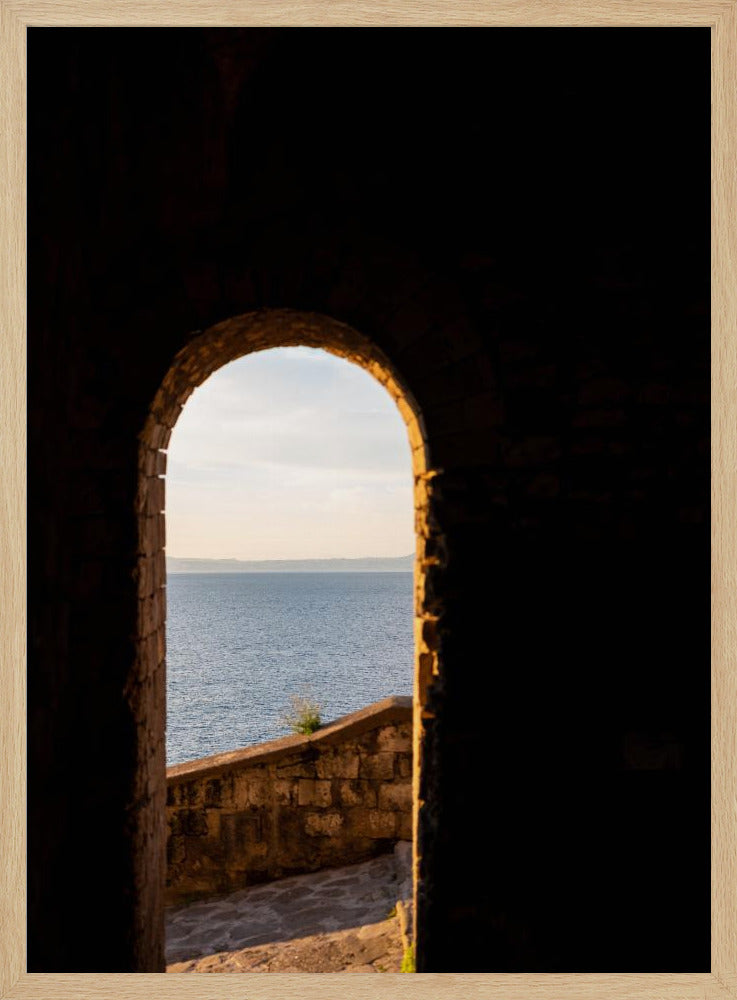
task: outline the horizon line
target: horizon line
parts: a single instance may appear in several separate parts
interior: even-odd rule
[[[294,557],[262,558],[258,559],[238,557],[198,556],[178,556],[165,554],[167,559],[175,559],[183,561],[254,562],[307,562],[330,561],[352,561],[385,560],[414,559],[416,555],[411,552],[400,555],[362,556],[342,556]]]

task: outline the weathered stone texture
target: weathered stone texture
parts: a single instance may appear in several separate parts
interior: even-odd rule
[[[311,736],[289,737],[242,751],[219,755],[168,768],[167,785],[168,860],[166,902],[172,904],[244,887],[255,882],[356,862],[376,854],[398,839],[412,838],[412,699],[392,697],[328,725]]]

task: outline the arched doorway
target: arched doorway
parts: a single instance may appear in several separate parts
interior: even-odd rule
[[[136,930],[140,947],[149,967],[163,968],[163,895],[166,832],[164,820],[165,786],[165,492],[166,450],[173,427],[190,393],[219,367],[249,353],[275,347],[304,346],[317,347],[362,366],[382,384],[394,400],[407,427],[413,472],[416,546],[414,592],[414,618],[415,622],[413,823],[415,892],[422,877],[421,842],[417,837],[422,799],[423,721],[428,716],[428,689],[438,672],[437,607],[426,592],[427,569],[439,562],[443,544],[431,512],[432,482],[436,472],[430,465],[422,419],[417,404],[389,360],[365,337],[346,325],[320,315],[284,310],[263,310],[229,319],[195,335],[176,356],[155,397],[140,438],[137,507],[139,547],[138,568],[139,611],[135,671],[126,693],[138,723],[138,790],[140,795],[133,832],[141,893]]]

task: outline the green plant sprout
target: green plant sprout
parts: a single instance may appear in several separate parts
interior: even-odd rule
[[[315,732],[322,724],[322,705],[308,694],[293,694],[290,698],[289,708],[285,710],[282,716],[282,721],[293,733],[306,735]]]

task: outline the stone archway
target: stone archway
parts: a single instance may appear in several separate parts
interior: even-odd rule
[[[138,525],[138,620],[135,667],[125,693],[137,723],[137,787],[132,819],[138,905],[135,931],[140,967],[164,970],[163,890],[165,863],[165,616],[165,490],[166,448],[182,407],[193,390],[221,366],[250,353],[276,347],[305,346],[320,348],[363,367],[385,387],[395,402],[407,426],[413,466],[416,545],[414,615],[415,622],[413,822],[415,893],[423,875],[419,829],[423,799],[424,720],[432,716],[427,702],[430,684],[439,675],[437,629],[439,607],[426,588],[427,570],[441,561],[444,545],[432,511],[433,481],[438,471],[431,467],[422,416],[412,395],[388,358],[367,338],[345,324],[317,314],[267,309],[234,317],[196,334],[176,356],[157,392],[140,436],[136,510]]]

